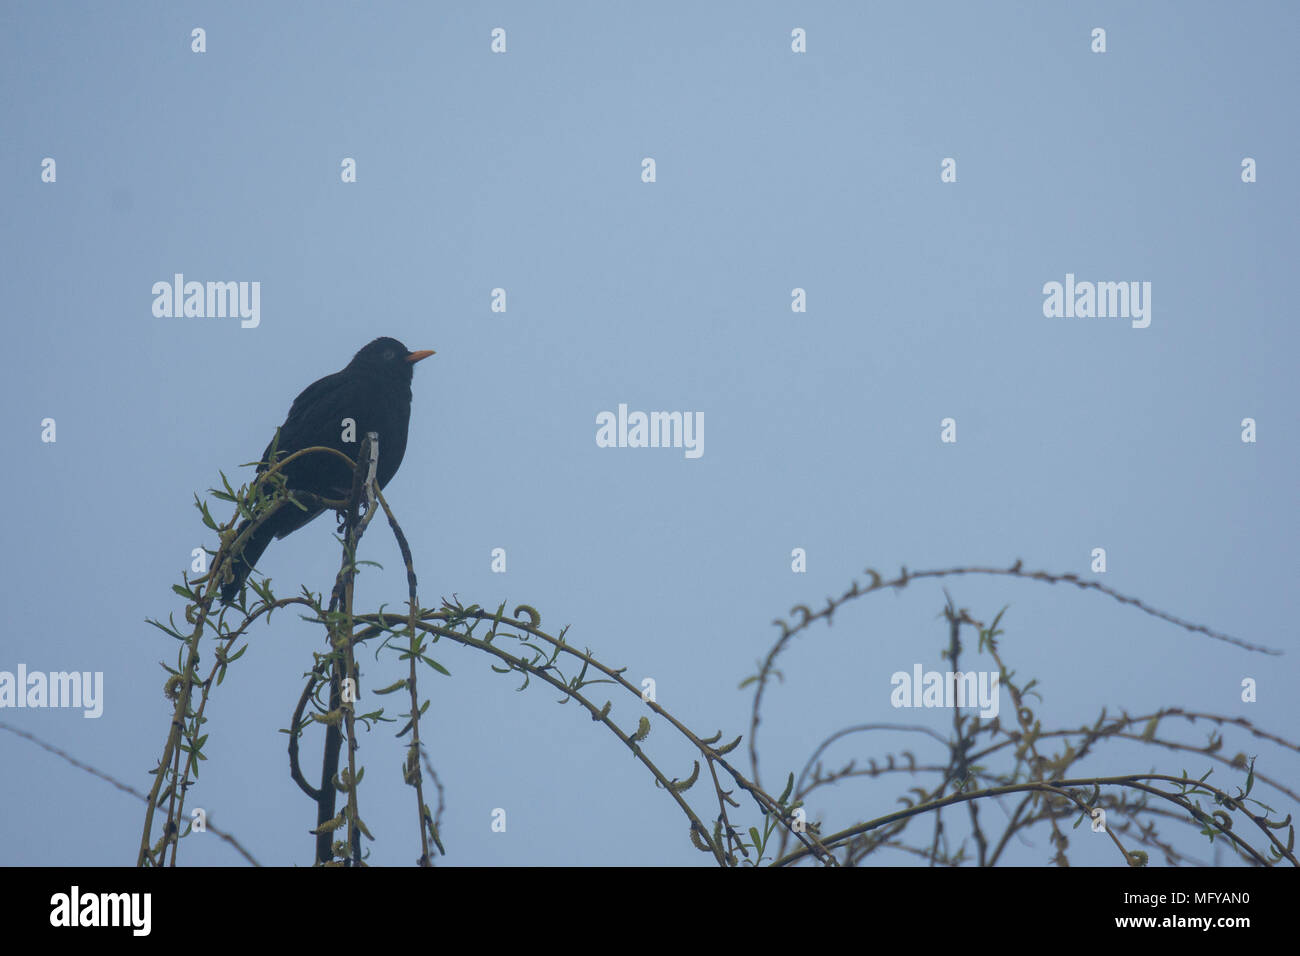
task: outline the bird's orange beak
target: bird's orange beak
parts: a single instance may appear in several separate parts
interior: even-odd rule
[[[434,350],[423,350],[413,352],[405,359],[412,364],[432,355],[436,354]]]

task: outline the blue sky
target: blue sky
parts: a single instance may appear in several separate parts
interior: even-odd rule
[[[104,715],[4,709],[0,717],[145,790],[169,720],[158,663],[174,651],[144,620],[184,609],[170,587],[212,536],[198,522],[192,498],[259,454],[296,394],[380,334],[438,354],[416,367],[409,450],[387,493],[411,540],[426,602],[531,603],[548,627],[657,686],[658,701],[699,732],[748,733],[749,694],[736,689],[779,634],[771,620],[843,591],[862,570],[1012,564],[1093,578],[1176,615],[1287,653],[1249,654],[1077,590],[987,577],[946,581],[955,602],[987,622],[1005,605],[1003,653],[1039,683],[1058,726],[1168,705],[1243,717],[1284,736],[1298,727],[1295,270],[1300,186],[1284,165],[1298,153],[1294,4],[756,4],[222,5],[17,3],[0,8],[4,300],[10,304],[2,371],[7,612],[0,669],[103,671]],[[491,673],[486,659],[442,642],[424,736],[446,790],[446,864],[700,864],[682,816],[613,738],[551,693]],[[890,674],[941,664],[943,586],[920,583],[858,602],[796,640],[769,695],[762,736],[764,781],[772,786],[840,726],[877,721],[950,726],[951,713],[893,710]],[[193,799],[269,864],[309,863],[312,809],[287,778],[283,733],[321,633],[287,613],[262,624],[209,707],[209,757]],[[0,864],[133,863],[142,806],[20,738],[0,733]],[[406,866],[415,856],[399,744],[382,728],[363,741],[373,862]],[[597,447],[596,415],[619,407],[703,414],[705,451]],[[198,281],[260,282],[260,320],[154,316],[152,286],[179,273]],[[1150,283],[1150,327],[1119,318],[1045,317],[1043,286],[1076,281]],[[270,548],[259,566],[285,592],[328,589],[339,559],[325,518]],[[893,809],[898,780],[821,796],[808,810],[835,828]],[[399,605],[407,592],[396,545],[374,533],[358,606]],[[1097,758],[1092,773],[1209,768],[1193,758],[1133,748]],[[1240,740],[1278,779],[1296,780],[1297,753]],[[884,734],[844,746],[842,760],[923,744]],[[238,864],[216,839],[186,845],[190,863]],[[664,765],[685,776],[691,756],[657,723]],[[1008,861],[1041,865],[1051,853],[1043,831]],[[372,687],[397,679],[397,663],[370,660]],[[1101,845],[1078,848],[1077,863],[1116,864]],[[507,549],[507,573],[491,572],[492,549]],[[1258,701],[1241,702],[1242,679],[1258,681]],[[507,833],[490,830],[495,807],[509,812]],[[1106,29],[1107,52],[1090,52],[1093,28]],[[791,52],[792,29],[806,30],[807,53]],[[807,572],[792,572],[792,549],[806,549]],[[495,27],[506,29],[507,52],[490,51]],[[191,52],[193,28],[206,30],[206,53]],[[1105,575],[1089,568],[1096,547],[1107,552]]]

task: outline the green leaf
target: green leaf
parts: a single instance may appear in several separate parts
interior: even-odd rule
[[[743,738],[743,734],[731,742],[720,747],[715,748],[715,752],[719,755],[724,755],[735,749],[740,743]]]
[[[693,770],[690,776],[686,780],[682,781],[674,780],[669,783],[669,787],[676,792],[680,793],[690,789],[698,779],[700,770],[699,761],[693,761]]]
[[[425,655],[420,655],[420,659],[429,666],[438,672],[446,676],[452,676],[450,672],[438,662]],[[508,673],[510,669],[507,669],[501,673]],[[493,667],[494,671],[497,668]]]
[[[794,787],[794,774],[791,772],[788,777],[787,783],[784,790],[778,799],[778,803],[783,805],[789,797]]]

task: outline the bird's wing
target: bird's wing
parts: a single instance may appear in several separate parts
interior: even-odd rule
[[[356,384],[340,372],[323,377],[307,387],[296,397],[280,430],[279,449],[283,452],[291,452],[316,445],[335,446],[342,428],[341,419],[346,416],[342,410],[352,403]],[[262,454],[263,463],[267,460],[275,443],[273,439]]]
[[[342,443],[343,419],[350,418],[357,422],[356,431],[360,433],[363,422],[371,418],[370,408],[374,400],[369,382],[341,372],[325,377],[309,386],[296,398],[280,431],[278,448],[281,453],[291,453],[308,447],[321,446],[339,449],[355,458],[357,446]],[[344,497],[351,487],[351,472],[341,461],[330,456],[330,461],[318,460],[324,456],[312,456],[316,461],[302,460],[289,466],[290,485],[305,488],[330,497]],[[270,455],[269,444],[262,461]]]

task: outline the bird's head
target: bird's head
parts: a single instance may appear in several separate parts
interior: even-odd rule
[[[410,351],[402,342],[390,337],[381,337],[372,341],[357,352],[349,364],[349,368],[362,368],[389,373],[400,379],[411,380],[415,363],[436,353],[432,350]]]

